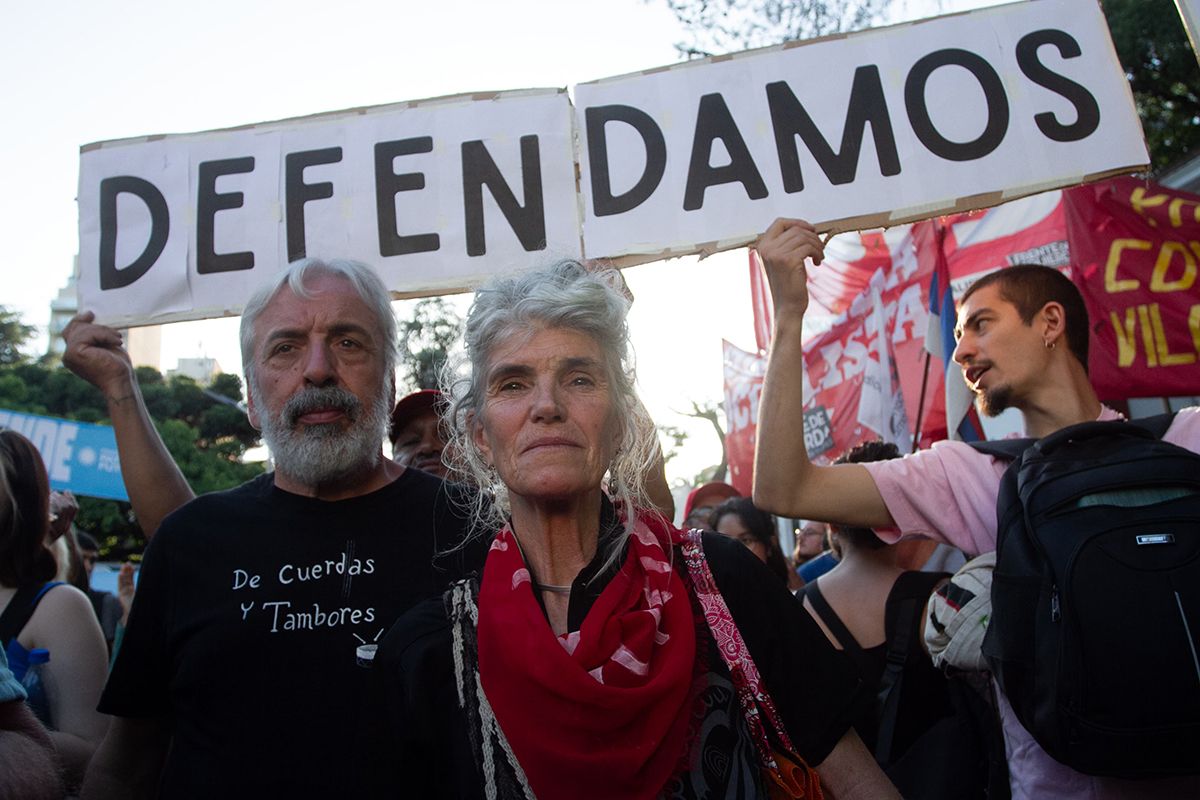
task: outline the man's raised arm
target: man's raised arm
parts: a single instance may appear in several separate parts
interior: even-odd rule
[[[193,498],[194,494],[164,445],[150,418],[137,383],[129,356],[124,349],[120,333],[111,328],[93,323],[94,315],[90,312],[83,312],[72,319],[63,334],[67,347],[63,357],[63,364],[74,373],[98,388],[104,395],[116,437],[123,479],[137,520],[147,539],[152,538],[165,516]]]
[[[756,505],[773,513],[798,518],[822,520],[863,527],[891,527],[894,523],[869,473],[859,463],[822,467],[812,464],[806,452],[803,433],[803,354],[801,342],[803,316],[808,304],[806,261],[822,262],[823,245],[814,227],[803,220],[777,218],[755,245],[764,264],[774,304],[774,333],[759,409],[753,498]]]

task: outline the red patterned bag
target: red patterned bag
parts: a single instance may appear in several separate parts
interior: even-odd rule
[[[682,545],[684,560],[707,623],[718,649],[730,672],[749,732],[753,738],[770,797],[774,800],[795,799],[820,800],[824,797],[817,773],[797,754],[777,712],[773,701],[762,682],[756,666],[718,589],[703,551],[701,533],[697,528],[688,531]]]

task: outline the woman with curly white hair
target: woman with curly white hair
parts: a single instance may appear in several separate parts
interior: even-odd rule
[[[656,452],[655,429],[634,390],[626,320],[628,304],[612,271],[592,272],[574,261],[500,278],[478,290],[464,329],[469,369],[451,376],[444,388],[451,400],[448,421],[460,472],[481,488],[475,515],[495,534],[481,577],[453,585],[444,598],[417,607],[399,620],[382,644],[377,665],[389,690],[388,718],[399,751],[397,779],[411,796],[579,798],[821,796],[822,784],[838,797],[897,797],[849,725],[864,699],[856,674],[785,589],[746,548],[724,536],[679,531],[651,507],[642,480]]]

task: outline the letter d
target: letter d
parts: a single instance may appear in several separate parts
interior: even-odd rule
[[[102,180],[100,184],[100,250],[99,254],[100,288],[106,290],[126,287],[143,276],[163,252],[167,241],[169,229],[169,215],[167,203],[161,192],[151,182],[132,176],[119,176]],[[116,250],[118,226],[117,211],[117,198],[122,192],[135,195],[145,203],[151,219],[151,233],[145,249],[134,261],[122,268],[116,266]]]
[[[656,122],[645,112],[635,107],[622,105],[588,107],[584,113],[592,188],[593,210],[597,218],[626,212],[645,202],[657,188],[665,172],[667,151],[663,134]],[[610,121],[628,124],[641,138],[646,150],[646,163],[642,174],[632,188],[620,195],[612,194],[606,126]]]

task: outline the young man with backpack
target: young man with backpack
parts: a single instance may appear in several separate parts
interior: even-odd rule
[[[775,513],[872,528],[887,542],[906,536],[925,536],[954,545],[973,555],[998,549],[997,497],[1012,458],[985,453],[961,442],[945,442],[898,460],[824,467],[811,464],[802,442],[801,324],[808,301],[806,260],[820,264],[824,248],[814,228],[802,220],[777,219],[757,242],[775,302],[775,334],[761,401],[754,495],[756,504]],[[976,283],[965,295],[959,309],[956,360],[985,413],[994,414],[1013,406],[1023,413],[1027,435],[1041,439],[1077,423],[1121,419],[1118,413],[1102,405],[1087,378],[1087,315],[1077,289],[1057,271],[1040,267],[1015,267],[998,271]],[[1200,760],[1144,766],[1134,762],[1085,774],[1052,758],[1018,719],[1012,706],[1031,707],[1027,699],[999,692],[999,701],[1014,798],[1106,798],[1200,796],[1200,777],[1180,773],[1200,770]],[[1186,719],[1172,730],[1180,738],[1193,735],[1200,720],[1200,664],[1193,653],[1200,631],[1196,582],[1178,581],[1173,598],[1179,605],[1168,633],[1165,613],[1129,624],[1113,618],[1109,637],[1118,642],[1162,625],[1162,648],[1178,646],[1193,655],[1166,665],[1183,678],[1184,693],[1171,708],[1149,708],[1144,701],[1147,684],[1131,681],[1109,698],[1111,705]],[[1044,588],[1040,577],[1017,578],[1036,588],[1029,603],[1046,602],[1048,611],[1027,634],[1031,650],[1046,649],[1064,615],[1083,610],[1106,594],[1115,603],[1142,603],[1144,599],[1120,584],[1095,588],[1090,596],[1074,598],[1074,584]],[[1110,549],[1109,562],[1125,559],[1125,540],[1162,561],[1192,552],[1200,531],[1185,515],[1178,530],[1164,528],[1125,537]],[[1072,647],[1070,653],[1084,652],[1083,660],[1040,683],[1086,683],[1094,672],[1115,657],[1156,659],[1158,647],[1127,653],[1126,647]],[[1160,440],[1194,453],[1200,450],[1200,407],[1176,413]],[[1119,439],[1098,461],[1118,458],[1127,440]],[[1067,708],[1042,706],[1039,713],[1066,716]],[[1111,486],[1090,493],[1103,498],[1120,493]],[[1071,726],[1067,739],[1078,739],[1079,729]],[[1157,461],[1140,472],[1155,475]],[[999,614],[993,587],[993,621]],[[1006,547],[1002,540],[998,557],[1003,563]],[[1178,490],[1195,497],[1193,486]],[[1141,737],[1130,738],[1131,752]],[[1086,539],[1088,531],[1069,532]]]

